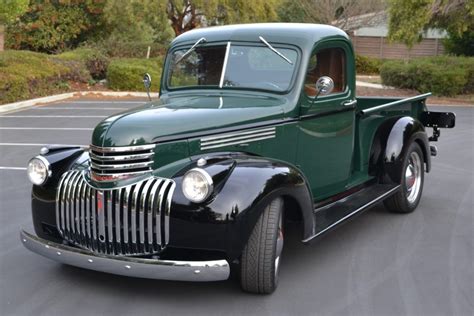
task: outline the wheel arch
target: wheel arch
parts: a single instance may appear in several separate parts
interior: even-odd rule
[[[380,125],[377,130],[374,137],[371,148],[369,166],[369,173],[380,176],[388,175],[392,181],[397,183],[401,180],[398,172],[405,153],[410,143],[415,142],[419,145],[422,150],[426,173],[431,170],[431,160],[428,137],[422,123],[412,117],[406,116],[401,117],[394,117],[387,120]]]

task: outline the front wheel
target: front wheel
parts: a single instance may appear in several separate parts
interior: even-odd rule
[[[418,205],[421,198],[424,181],[424,167],[423,154],[419,145],[414,141],[409,147],[404,157],[401,173],[401,189],[395,194],[384,201],[384,203],[387,209],[393,212],[404,213],[409,213],[414,211]]]
[[[241,286],[244,291],[261,294],[270,294],[275,290],[278,284],[279,269],[282,250],[283,248],[283,199],[277,198],[267,206],[257,222],[244,249],[241,260]]]

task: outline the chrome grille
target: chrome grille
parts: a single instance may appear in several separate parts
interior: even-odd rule
[[[92,179],[98,181],[109,181],[141,174],[149,172],[152,170],[155,144],[149,144],[149,145],[118,147],[101,147],[90,145],[89,153],[90,155],[90,166]]]
[[[169,220],[171,200],[175,187],[174,181],[167,179],[152,177],[128,186],[112,189],[98,189],[89,185],[84,178],[84,171],[70,171],[63,175],[57,190],[56,203],[56,221],[59,232],[64,239],[80,247],[99,253],[121,255],[140,255],[156,253],[166,246],[169,240]]]

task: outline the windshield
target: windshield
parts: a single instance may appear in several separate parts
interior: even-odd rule
[[[267,47],[263,46],[251,46],[237,45],[229,43],[225,45],[196,47],[190,52],[189,48],[172,51],[171,61],[167,75],[167,84],[170,89],[189,87],[245,88],[270,90],[281,92],[288,90],[293,76],[297,57],[297,53],[294,49],[278,48],[278,52],[284,55],[288,60],[286,60]]]

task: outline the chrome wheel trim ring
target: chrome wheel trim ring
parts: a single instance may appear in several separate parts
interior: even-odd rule
[[[409,162],[406,168],[405,173],[406,199],[411,204],[415,203],[419,195],[421,189],[421,185],[422,179],[421,180],[422,168],[422,164],[421,159],[417,152],[411,152],[409,158]]]
[[[281,213],[279,218],[277,234],[278,234],[276,244],[276,256],[274,262],[274,268],[275,278],[279,277],[278,276],[280,263],[280,259],[283,247],[284,242],[283,229],[283,217]]]

